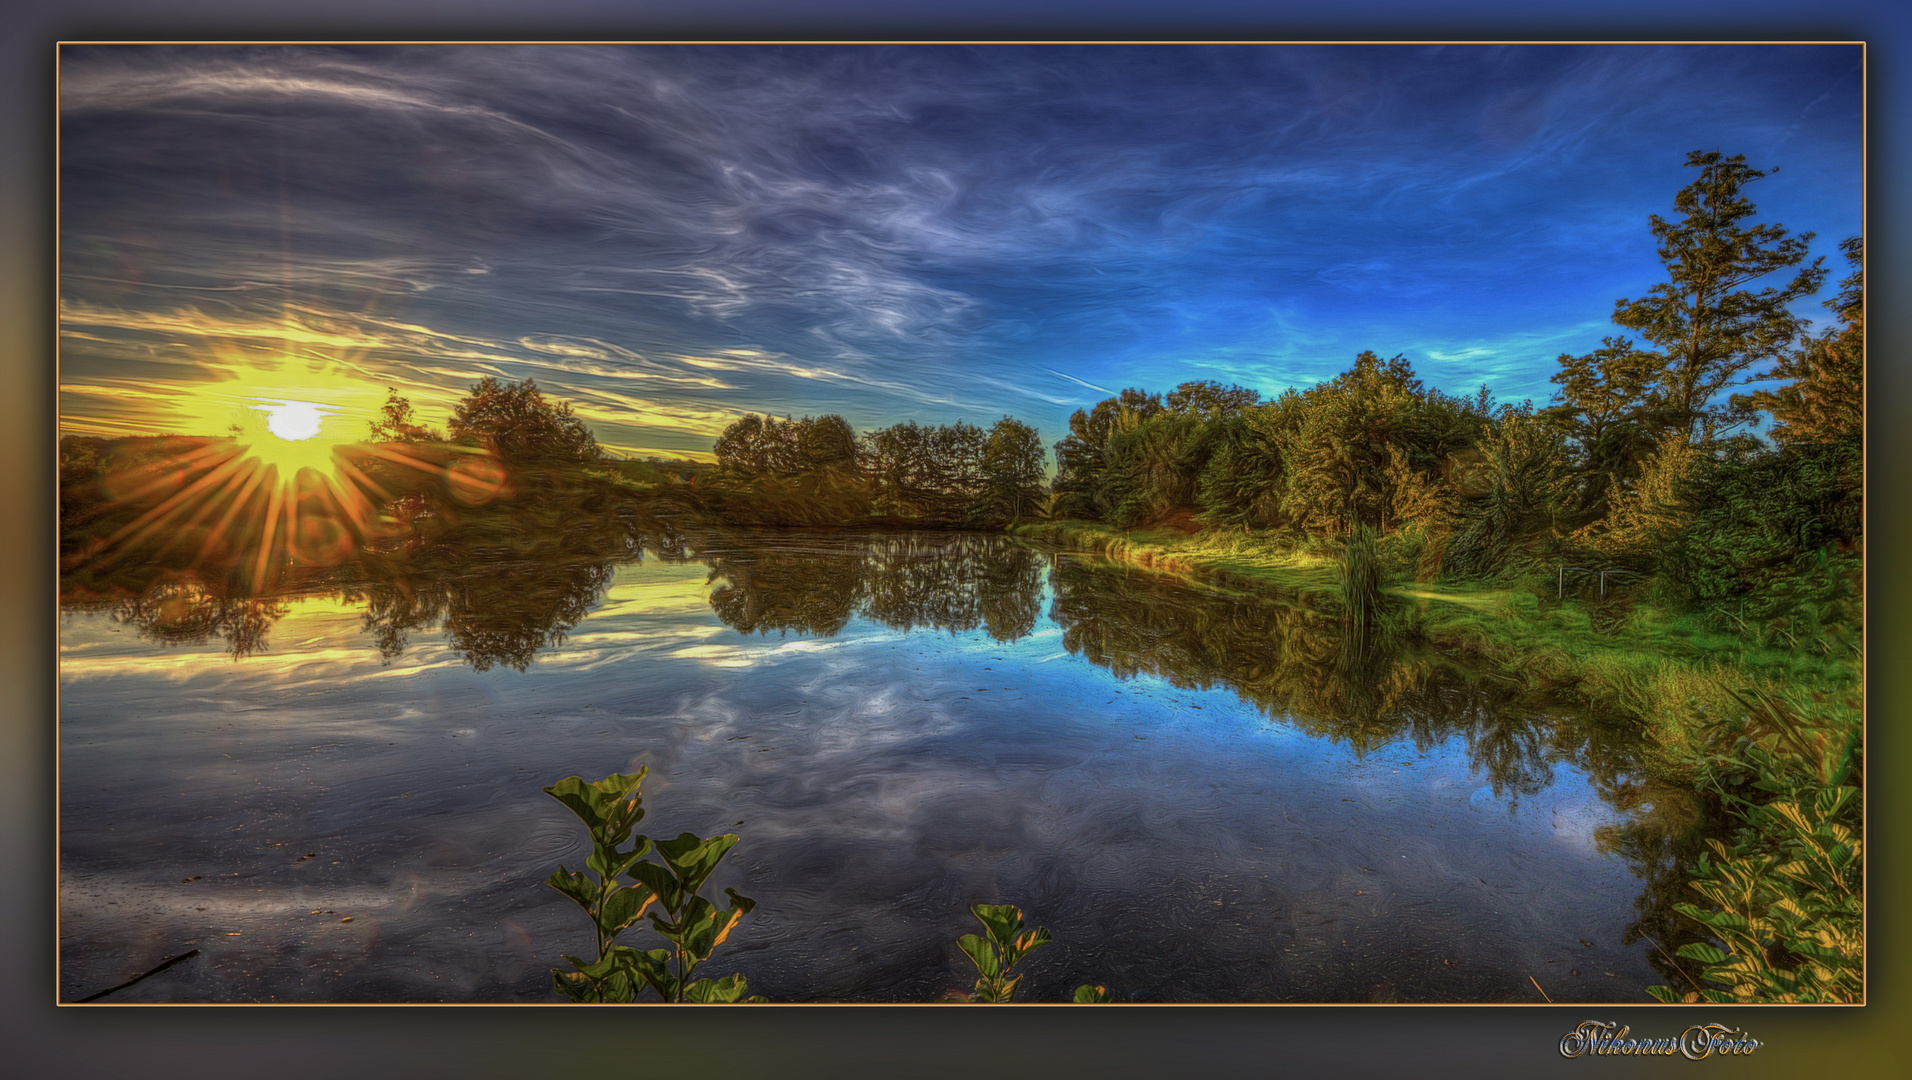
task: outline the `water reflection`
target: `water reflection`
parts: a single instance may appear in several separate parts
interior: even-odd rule
[[[820,537],[770,546],[733,539],[730,546],[698,553],[712,567],[712,608],[726,624],[742,632],[836,635],[858,614],[896,629],[985,630],[998,642],[1030,634],[1040,613],[1046,563],[1053,597],[1048,616],[1062,631],[1064,648],[1125,679],[1149,675],[1186,690],[1228,689],[1270,717],[1309,735],[1345,743],[1358,758],[1403,743],[1423,753],[1457,740],[1494,797],[1515,806],[1551,786],[1563,765],[1582,774],[1619,821],[1591,828],[1587,840],[1596,852],[1621,857],[1644,885],[1626,941],[1650,941],[1661,976],[1681,986],[1694,973],[1671,955],[1698,935],[1671,905],[1689,899],[1684,870],[1702,841],[1695,801],[1688,794],[1640,774],[1636,761],[1637,734],[1625,725],[1600,722],[1572,704],[1527,691],[1506,677],[1470,668],[1398,636],[1353,633],[1344,623],[1302,606],[1193,586],[1170,576],[1131,570],[1098,558],[1038,553],[997,535],[916,536],[847,541]]]
[[[1651,942],[1653,966],[1674,985],[1686,985],[1671,956],[1693,933],[1671,905],[1689,898],[1681,868],[1699,842],[1692,802],[1638,774],[1635,733],[1399,638],[1351,636],[1344,625],[1307,609],[1114,566],[1100,559],[1039,551],[1001,535],[952,533],[852,534],[691,529],[625,514],[554,512],[550,521],[468,510],[415,524],[416,543],[363,552],[329,566],[288,565],[270,590],[250,590],[243,577],[206,564],[114,568],[110,582],[80,566],[62,580],[62,603],[72,609],[102,610],[161,647],[222,640],[235,660],[269,647],[269,633],[297,596],[333,595],[357,606],[366,641],[389,664],[423,634],[438,632],[472,669],[527,669],[541,652],[560,646],[600,603],[619,565],[648,557],[705,564],[710,610],[727,628],[749,635],[844,636],[856,619],[904,632],[981,633],[995,643],[1015,642],[1052,622],[1065,650],[1125,680],[1148,676],[1186,690],[1228,690],[1278,725],[1348,747],[1357,760],[1400,745],[1423,753],[1457,745],[1487,791],[1513,808],[1556,783],[1564,768],[1582,775],[1612,819],[1584,830],[1589,849],[1621,859],[1642,885],[1626,940]]]
[[[833,637],[856,615],[904,632],[919,628],[959,634],[981,628],[995,641],[1013,641],[1033,632],[1041,611],[1043,555],[995,534],[909,533],[845,538],[825,534],[788,538],[773,547],[748,536],[710,537],[700,545],[695,558],[709,564],[711,581],[723,581],[711,593],[711,608],[725,624],[743,633],[795,632]]]
[[[195,645],[219,637],[235,660],[269,648],[270,631],[297,598],[332,594],[363,607],[363,627],[386,662],[402,656],[414,631],[440,630],[451,647],[479,672],[498,666],[524,671],[539,652],[558,645],[595,608],[619,564],[653,555],[683,559],[686,540],[669,522],[623,513],[592,512],[547,501],[503,507],[440,509],[413,524],[408,542],[382,546],[362,545],[316,564],[293,559],[275,564],[265,584],[257,584],[247,558],[221,558],[205,548],[180,547],[174,556],[136,564],[124,556],[76,560],[62,574],[61,601],[67,611],[101,611],[161,646]]]

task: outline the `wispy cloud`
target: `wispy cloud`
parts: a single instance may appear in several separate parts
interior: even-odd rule
[[[1096,391],[1103,394],[1112,396],[1117,392],[1088,381],[1052,369],[1046,369],[1050,374]]]
[[[1856,49],[1835,47],[1032,47],[340,46],[69,47],[61,63],[63,340],[76,382],[130,363],[147,379],[192,361],[183,346],[214,336],[249,356],[277,348],[449,403],[461,378],[531,376],[572,393],[603,422],[629,408],[633,419],[604,438],[632,446],[706,437],[722,414],[841,412],[861,425],[1017,415],[1055,431],[1079,399],[1041,387],[1050,374],[1093,392],[1216,376],[1271,391],[1343,369],[1358,350],[1414,351],[1447,382],[1531,380],[1516,343],[1570,337],[1652,283],[1657,268],[1645,215],[1668,212],[1686,150],[1718,145],[1791,170],[1779,219],[1832,236],[1858,230],[1861,131]]]

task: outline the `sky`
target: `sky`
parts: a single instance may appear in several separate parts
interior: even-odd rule
[[[744,414],[842,415],[860,432],[899,422],[989,424],[1008,414],[1059,440],[1072,413],[1131,385],[1158,392],[1199,378],[1273,395],[1335,376],[1363,350],[1406,357],[1430,387],[1546,401],[1558,355],[1598,348],[1616,304],[1665,280],[1648,223],[1692,177],[1687,152],[1717,149],[1773,173],[1747,189],[1764,221],[1815,234],[1833,284],[1795,309],[1815,320],[1845,271],[1836,244],[1864,227],[1863,55],[1859,45],[449,46],[65,46],[59,64],[60,423],[63,434],[215,434],[298,411],[332,441],[356,441],[391,387],[437,425],[478,378],[528,379],[575,408],[614,455],[706,458],[721,429]]]

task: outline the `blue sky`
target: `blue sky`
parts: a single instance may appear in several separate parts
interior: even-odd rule
[[[1836,242],[1863,227],[1863,74],[1858,46],[477,46],[69,46],[61,61],[61,415],[66,432],[222,434],[221,420],[257,401],[312,400],[326,409],[328,438],[352,439],[390,385],[438,422],[477,377],[530,378],[573,405],[615,453],[704,456],[722,426],[744,413],[842,414],[856,427],[1023,418],[1055,442],[1071,413],[1129,385],[1164,391],[1189,378],[1239,383],[1270,395],[1335,375],[1363,350],[1406,355],[1430,386],[1545,400],[1558,354],[1597,348],[1617,298],[1640,296],[1663,278],[1646,218],[1671,212],[1689,150],[1718,149],[1777,172],[1749,188],[1764,220],[1819,234],[1812,251],[1843,277]]]

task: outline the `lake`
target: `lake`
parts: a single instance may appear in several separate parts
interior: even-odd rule
[[[584,829],[542,786],[648,766],[641,833],[741,836],[706,892],[732,887],[759,902],[699,975],[746,974],[752,991],[780,1002],[929,1002],[976,979],[955,939],[977,929],[970,903],[1016,903],[1057,942],[1031,955],[1019,1001],[1067,1001],[1076,984],[1101,983],[1124,1002],[1541,1002],[1646,1001],[1645,986],[1665,981],[1651,934],[1684,884],[1670,852],[1689,831],[1687,802],[1637,776],[1632,732],[1405,643],[1352,640],[1336,620],[1296,607],[983,533],[706,533],[583,559],[517,559],[472,552],[421,571],[394,563],[306,580],[260,597],[171,576],[120,592],[68,592],[60,632],[60,988],[66,1001],[106,988],[192,947],[201,954],[105,999],[114,1002],[555,1002],[549,969],[593,948],[585,916],[543,882],[558,864],[583,867]],[[648,949],[662,942],[634,929],[622,940]]]

